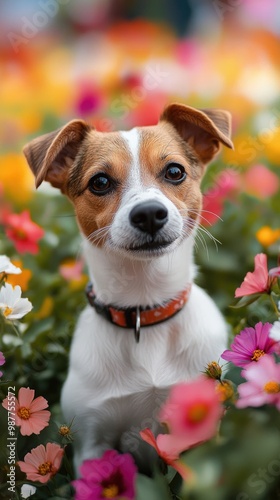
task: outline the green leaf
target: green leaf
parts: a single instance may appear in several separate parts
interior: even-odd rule
[[[51,330],[54,324],[54,319],[53,317],[49,317],[38,321],[34,322],[28,329],[24,334],[24,340],[27,341],[32,342],[36,340],[38,336],[42,335],[41,334]]]
[[[265,294],[256,293],[258,294],[253,294],[249,296],[245,296],[240,299],[238,299],[236,303],[230,306],[229,307],[233,309],[238,309],[249,305],[258,300],[260,296],[264,295]]]
[[[136,496],[136,500],[173,500],[165,478],[161,474],[157,472],[154,478],[150,478],[144,475],[138,474],[136,484],[137,495]]]

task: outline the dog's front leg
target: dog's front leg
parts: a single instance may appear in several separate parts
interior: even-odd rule
[[[99,458],[108,449],[114,448],[119,437],[118,429],[110,422],[108,425],[108,413],[104,401],[93,395],[93,393],[87,390],[77,375],[70,372],[63,388],[61,401],[63,413],[65,418],[68,423],[73,421],[74,445],[74,464],[76,477],[79,473],[79,469],[83,461],[88,459]]]

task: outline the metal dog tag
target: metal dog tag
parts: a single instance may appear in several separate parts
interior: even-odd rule
[[[140,314],[140,308],[138,307],[136,307],[136,318],[134,334],[136,343],[139,343],[140,337],[140,329],[141,325]]]

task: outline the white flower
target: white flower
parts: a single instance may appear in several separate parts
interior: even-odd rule
[[[269,336],[269,337],[278,342],[280,341],[280,318],[276,321],[275,321],[270,331]],[[280,300],[278,303],[278,309],[280,312]]]
[[[278,342],[280,341],[280,319],[276,321],[275,321],[270,331],[269,336],[269,337]]]
[[[32,305],[30,301],[26,298],[21,298],[21,289],[18,285],[14,287],[7,283],[0,289],[0,310],[4,316],[8,319],[17,319],[21,318],[26,314],[31,311]]]
[[[22,272],[21,269],[15,266],[11,263],[9,258],[5,255],[0,255],[0,274],[4,272],[4,273],[9,274],[19,274]]]
[[[36,487],[35,487],[32,485],[27,484],[23,484],[21,488],[21,497],[25,499],[30,497],[31,496],[36,492]]]

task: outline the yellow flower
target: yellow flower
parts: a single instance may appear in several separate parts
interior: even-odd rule
[[[0,182],[3,186],[5,195],[15,201],[20,203],[28,201],[32,195],[32,193],[34,186],[34,177],[29,169],[24,157],[22,154],[13,153],[9,153],[0,157]]]
[[[39,310],[35,315],[37,319],[43,319],[51,315],[53,309],[54,303],[53,299],[50,297],[46,297],[43,302],[40,309]]]
[[[264,247],[268,247],[276,242],[280,239],[280,228],[278,229],[272,229],[272,228],[268,226],[264,226],[258,230],[256,234],[256,237],[260,244]]]
[[[42,119],[43,117],[41,113],[34,110],[28,109],[24,109],[21,114],[18,118],[20,128],[24,134],[36,133],[38,134],[42,125]]]
[[[265,154],[267,158],[272,164],[276,166],[280,166],[280,160],[279,162],[280,154],[280,131],[279,127],[273,130],[268,137],[267,142],[265,149]]]
[[[88,281],[88,277],[85,274],[81,274],[83,275],[78,279],[76,280],[74,279],[69,282],[69,289],[73,291],[78,291],[84,289]]]
[[[258,137],[254,137],[248,134],[240,134],[234,138],[234,150],[230,150],[224,147],[223,155],[223,159],[227,167],[241,167],[249,165],[253,162],[255,162],[259,160],[261,154],[265,147],[259,139]]]
[[[6,281],[12,285],[14,288],[17,284],[21,287],[22,291],[26,291],[28,289],[28,285],[30,280],[32,276],[32,271],[29,269],[23,269],[22,266],[22,261],[18,260],[11,260],[12,264],[21,269],[22,269],[22,273],[20,274],[9,274]]]

